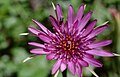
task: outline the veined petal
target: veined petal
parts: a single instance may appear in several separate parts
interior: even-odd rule
[[[63,22],[60,28],[63,34],[64,31],[64,28],[65,26]]]
[[[77,13],[76,16],[75,20],[79,20],[80,21],[83,15],[84,11],[84,4],[82,4],[79,8]]]
[[[44,54],[49,54],[49,52],[45,52],[43,49],[37,48],[39,49],[33,49],[30,51],[31,53],[39,55]]]
[[[79,64],[77,69],[76,67],[76,72],[78,76],[78,77],[82,77],[82,68]]]
[[[74,11],[72,5],[69,5],[68,10],[68,17],[67,15],[68,23],[68,27],[70,28],[71,27],[74,20]]]
[[[86,53],[85,53],[82,55],[88,58],[93,58],[94,56],[90,54]]]
[[[102,63],[99,61],[93,58],[88,58],[84,57],[83,60],[84,60],[90,64],[96,67],[102,67]]]
[[[67,32],[68,34],[69,29],[68,31],[68,21],[66,21],[64,29],[66,34]]]
[[[55,53],[49,53],[51,54],[47,54],[46,58],[49,60],[51,60],[55,57]]]
[[[41,44],[34,42],[30,42],[27,44],[34,46],[42,48],[46,48],[45,47],[43,44]]]
[[[54,65],[52,70],[52,74],[55,74],[59,68],[61,64],[62,60],[63,59],[59,59]]]
[[[89,34],[94,28],[96,24],[97,20],[95,20],[93,21],[89,24],[85,30],[82,35],[85,36]]]
[[[88,45],[89,48],[96,48],[104,46],[106,46],[112,43],[112,41],[110,40],[101,40],[103,41],[95,42],[93,43]]]
[[[60,68],[62,73],[67,67],[66,66],[66,64],[62,63],[61,63],[61,67]]]
[[[48,34],[48,30],[50,32],[47,28],[37,21],[33,19],[31,20],[40,27],[44,32]]]
[[[63,16],[62,11],[62,9],[60,5],[58,3],[56,6],[56,15],[58,19],[59,23],[61,18]]]
[[[44,34],[40,33],[39,32],[38,37],[45,42],[50,43],[51,39],[50,37]]]
[[[73,29],[76,29],[78,25],[79,21],[77,19],[73,24]]]
[[[69,62],[68,63],[68,67],[69,71],[73,74],[71,75],[75,75],[75,64],[71,61]]]
[[[50,14],[49,18],[52,24],[56,31],[57,30],[58,32],[59,29],[56,19],[52,16]]]
[[[86,25],[90,19],[92,15],[92,12],[91,11],[89,12],[83,17],[79,23],[78,29],[79,33]]]
[[[92,50],[85,51],[85,52],[93,55],[102,56],[113,56],[115,55],[110,52],[100,49],[94,49]]]
[[[57,49],[54,47],[46,47],[47,50],[55,51]]]
[[[79,64],[85,67],[89,66],[88,65],[88,63],[86,61],[82,60],[78,60]]]
[[[87,36],[87,40],[91,39],[92,38],[101,33],[108,27],[107,23],[106,25],[101,26],[97,28]]]
[[[73,35],[76,31],[77,26],[78,28],[78,23],[79,23],[77,19],[75,22],[74,20],[73,27],[71,32]]]
[[[43,34],[43,32],[39,30],[32,27],[29,27],[28,30],[34,34],[37,35],[42,32]]]

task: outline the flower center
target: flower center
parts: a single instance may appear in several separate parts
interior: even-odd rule
[[[64,39],[61,38],[60,40],[61,40],[60,44],[60,48],[64,51],[69,52],[67,53],[72,53],[76,51],[77,49],[78,51],[78,42],[75,42],[74,39],[69,36],[65,36],[67,37]]]

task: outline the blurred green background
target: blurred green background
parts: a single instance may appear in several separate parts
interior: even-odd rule
[[[49,29],[52,30],[52,27],[48,18],[49,15],[55,15],[52,5],[50,0],[0,0],[0,77],[53,77],[50,73],[50,71],[54,63],[54,62],[46,60],[45,56],[40,56],[36,57],[31,60],[27,61],[26,63],[22,63],[23,60],[28,57],[33,55],[29,53],[29,51],[32,47],[28,45],[28,41],[39,41],[36,37],[32,35],[26,36],[20,36],[19,34],[21,33],[28,32],[27,28],[31,25],[35,27],[37,26],[31,21],[31,19],[35,19],[39,21]],[[110,45],[106,47],[104,47],[105,49],[115,53],[119,53],[120,55],[120,0],[52,0],[55,4],[58,3],[62,6],[65,18],[66,18],[68,5],[71,4],[73,5],[75,12],[77,12],[77,10],[81,4],[81,3],[85,3],[87,5],[85,11],[85,13],[91,10],[95,11],[94,12],[92,17],[91,20],[96,19],[98,19],[97,25],[99,26],[101,24],[107,21],[109,21],[109,28],[103,33],[97,37],[99,40],[104,39],[112,39],[113,43]],[[95,72],[101,77],[120,77],[120,57],[116,57],[108,58],[97,57],[100,61],[104,63],[104,66],[101,68],[94,68]],[[83,77],[94,77],[89,71],[85,69],[83,73]],[[69,72],[68,73],[68,77],[73,77]],[[62,77],[60,72],[59,77]]]

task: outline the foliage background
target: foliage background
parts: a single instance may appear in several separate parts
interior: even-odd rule
[[[52,31],[52,27],[48,18],[49,14],[55,15],[54,11],[52,7],[51,2],[50,0],[0,0],[0,77],[53,77],[50,73],[50,71],[54,62],[48,61],[46,60],[45,56],[39,56],[25,63],[22,63],[23,60],[32,54],[29,53],[29,50],[33,47],[28,46],[28,41],[39,41],[36,37],[32,35],[28,36],[20,36],[19,34],[24,32],[28,32],[27,28],[31,25],[35,27],[37,26],[31,21],[31,19],[35,19],[39,21],[44,25]],[[120,54],[120,6],[120,0],[53,0],[54,4],[58,3],[62,6],[65,18],[67,14],[67,9],[69,4],[72,4],[76,12],[80,5],[83,3],[87,4],[86,8],[85,13],[89,11],[89,10],[93,10],[94,12],[91,20],[95,19],[99,19],[97,24],[98,26],[106,21],[109,21],[109,28],[102,34],[97,37],[99,40],[102,39],[112,39],[113,43],[105,48],[106,50],[110,50],[111,52],[118,53]],[[99,57],[97,58],[100,60],[105,64],[102,68],[93,68],[100,77],[120,77],[120,57],[105,58]],[[88,70],[84,70],[84,76],[82,77],[94,77]],[[68,77],[73,77],[69,72],[68,73]],[[60,72],[59,77],[62,77]]]

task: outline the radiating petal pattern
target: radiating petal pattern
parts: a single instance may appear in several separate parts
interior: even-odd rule
[[[60,58],[54,65],[52,70],[52,74],[55,74],[59,68],[61,64],[62,60]]]
[[[34,54],[40,55],[43,54],[49,54],[49,52],[46,52],[42,49],[32,49],[30,52]]]
[[[67,68],[66,64],[62,63],[61,62],[61,67],[60,68],[62,72]]]
[[[41,31],[35,28],[31,27],[29,27],[28,30],[34,34],[37,35],[40,33],[41,33]]]
[[[34,46],[42,48],[44,48],[46,47],[42,44],[34,42],[30,42],[27,44]]]
[[[92,33],[87,36],[88,40],[87,38],[88,41],[90,39],[101,33],[108,27],[108,25],[104,25],[102,26],[101,26],[97,28],[94,30],[92,31],[94,32],[90,32]]]
[[[38,37],[45,42],[50,43],[51,39],[50,37],[44,34],[40,33],[39,32]]]
[[[96,41],[96,36],[100,34],[106,29],[108,28],[108,24],[107,23],[103,25],[96,28],[97,20],[90,21],[90,19],[92,15],[92,11],[91,11],[84,15],[83,12],[84,14],[85,5],[83,4],[80,6],[76,15],[75,17],[74,14],[74,10],[71,4],[68,7],[68,12],[66,21],[64,21],[64,19],[61,6],[58,3],[54,9],[56,13],[56,18],[51,15],[49,17],[51,23],[53,27],[53,30],[54,32],[49,31],[47,28],[37,21],[36,20],[32,20],[34,23],[40,27],[40,30],[37,29],[32,27],[29,27],[28,30],[32,33],[38,37],[42,40],[44,44],[42,44],[34,42],[30,42],[27,44],[34,46],[38,48],[30,50],[31,53],[38,55],[46,55],[47,60],[56,60],[56,62],[53,67],[52,70],[52,74],[55,74],[59,69],[62,72],[68,68],[68,69],[71,73],[73,75],[77,74],[78,77],[82,77],[82,69],[83,67],[87,67],[90,65],[92,65],[96,67],[102,67],[102,63],[97,60],[96,60],[94,56],[102,56],[111,57],[117,55],[102,49],[101,48],[101,47],[106,46],[112,43],[112,42],[113,41],[109,40]]]
[[[68,67],[69,71],[73,74],[71,75],[75,75],[75,66],[73,62],[71,61],[72,62],[68,62]]]
[[[101,40],[103,41],[95,42],[93,43],[88,45],[89,48],[96,48],[104,46],[106,46],[112,43],[112,41],[110,40]]]
[[[60,23],[62,16],[63,18],[62,10],[61,6],[58,4],[56,6],[56,15],[59,23]]]
[[[84,11],[84,4],[82,4],[79,8],[77,14],[76,13],[76,18],[75,19],[80,21],[83,15]]]
[[[31,20],[36,24],[46,33],[48,33],[49,30],[40,23],[37,21],[33,19]]]
[[[56,31],[60,30],[59,29],[56,19],[52,16],[50,14],[49,18],[52,24]]]
[[[74,20],[74,11],[72,6],[71,4],[68,8],[68,13],[67,20],[68,18],[68,23],[69,29],[71,27]]]
[[[88,13],[83,17],[79,23],[79,25],[78,30],[81,31],[83,29],[90,19],[92,15],[92,12],[91,11]]]
[[[82,68],[79,64],[77,70],[76,68],[76,72],[78,76],[78,77],[82,77]]]
[[[78,60],[79,64],[82,66],[87,67],[88,65],[88,63],[86,61],[82,60]]]
[[[85,58],[87,57],[83,58],[83,60],[84,60],[90,64],[96,67],[102,67],[102,63],[97,60],[93,58]]]
[[[46,56],[48,60],[52,60],[55,56],[55,53],[51,53]]]
[[[92,49],[94,50],[89,50],[85,52],[88,53],[92,55],[101,56],[114,56],[114,54],[110,52],[104,50],[98,49]]]
[[[96,24],[97,20],[92,21],[89,25],[88,25],[83,34],[83,36],[85,36],[89,34],[94,28]]]

